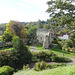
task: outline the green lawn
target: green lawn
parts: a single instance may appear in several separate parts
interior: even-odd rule
[[[36,71],[32,69],[30,70],[23,70],[16,72],[18,73],[12,74],[15,75],[75,75],[75,65],[71,65],[73,66],[62,67],[58,67],[58,68],[51,69],[40,71]]]
[[[58,44],[55,48],[51,49],[51,53],[52,51],[53,53],[58,55],[59,56],[63,56],[64,53],[64,56],[73,57],[75,57],[75,53],[71,53],[60,49],[58,46]],[[36,46],[38,50],[46,50],[41,46]],[[50,52],[50,50],[45,51],[48,52]]]

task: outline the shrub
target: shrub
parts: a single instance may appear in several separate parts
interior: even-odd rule
[[[38,52],[34,52],[32,53],[33,57],[34,60],[37,61],[35,60],[39,61],[43,61],[41,60],[46,61],[46,59],[50,59],[49,62],[50,60],[51,62],[51,57],[55,55],[51,52],[51,54],[49,51],[49,53],[42,51]]]
[[[70,62],[71,60],[69,58],[63,57],[54,56],[53,59],[54,62]]]
[[[23,41],[20,39],[17,40],[15,41],[15,38],[14,41],[16,42],[13,43],[14,45],[14,49],[10,51],[9,50],[5,51],[0,51],[0,64],[1,66],[8,65],[14,67],[15,69],[19,68],[17,69],[22,68],[23,64],[27,64],[30,63],[31,59],[32,59],[32,55],[30,51],[27,50],[29,49],[25,46],[24,45]],[[21,49],[21,47],[22,47],[22,48]]]
[[[67,66],[67,64],[66,63],[63,63],[59,64],[53,64],[47,65],[48,70],[49,69],[56,68],[61,66],[64,67],[62,66]]]
[[[29,68],[29,64],[25,65],[23,65],[23,69],[25,70]]]
[[[47,68],[47,65],[45,61],[41,61],[43,62],[37,62],[35,66],[35,70],[37,71],[44,70]]]
[[[71,49],[73,45],[71,40],[69,39],[67,40],[63,40],[59,42],[58,41],[59,46],[62,50],[66,50],[67,51],[70,46]]]
[[[58,44],[59,38],[55,38],[52,42],[52,43],[57,44]]]
[[[0,68],[0,75],[12,75],[14,71],[14,68],[12,68],[8,66],[4,66]]]
[[[23,40],[18,37],[14,37],[16,38],[13,38],[13,49],[14,47],[13,52],[18,55],[17,56],[19,59],[19,63],[21,64],[25,63],[29,63],[31,61],[32,55],[30,51],[28,49],[24,44]]]

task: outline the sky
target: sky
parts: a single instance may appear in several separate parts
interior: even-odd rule
[[[42,20],[47,21],[45,20],[49,19],[49,15],[46,11],[48,7],[48,5],[46,4],[48,0],[0,0],[0,23],[7,23],[11,20],[14,20],[22,22],[29,22],[38,21],[39,19]]]

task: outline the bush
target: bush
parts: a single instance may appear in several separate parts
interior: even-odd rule
[[[52,43],[57,44],[58,44],[59,38],[55,38],[52,42]]]
[[[69,39],[67,40],[63,40],[58,42],[59,46],[62,50],[66,50],[67,51],[70,46],[71,49],[73,45],[71,40]]]
[[[32,54],[31,53],[28,49],[24,44],[23,40],[16,36],[16,37],[13,38],[13,49],[14,47],[13,52],[18,55],[17,56],[19,59],[19,63],[21,64],[25,63],[29,63],[30,62],[32,58]]]
[[[49,51],[49,53],[42,51],[38,52],[34,52],[32,53],[33,57],[34,60],[43,61],[41,60],[46,61],[46,59],[50,59],[48,60],[51,61],[51,57],[55,55],[51,52],[51,54]]]
[[[67,64],[63,63],[59,64],[55,64],[47,65],[48,70],[49,69],[56,68],[61,66],[64,67],[62,66],[67,66]]]
[[[56,56],[52,58],[52,61],[57,62],[70,62],[71,60],[70,59],[65,57],[60,57]]]
[[[0,68],[0,75],[12,75],[14,71],[14,68],[12,68],[8,66],[4,66]]]
[[[67,66],[67,64],[66,63],[56,64],[52,64],[48,65],[50,64],[47,65],[45,61],[41,61],[43,62],[37,62],[35,66],[35,70],[38,71],[48,69],[56,68],[61,66],[64,67],[62,66]]]
[[[1,66],[8,65],[15,68],[16,69],[23,68],[21,67],[25,64],[31,63],[30,62],[32,58],[32,55],[30,51],[27,50],[29,49],[25,46],[24,45],[23,41],[21,39],[17,39],[16,42],[14,38],[15,43],[14,41],[13,45],[14,44],[13,48],[14,46],[14,49],[10,51],[9,50],[5,51],[0,51],[0,64]]]
[[[55,64],[47,65],[48,70],[49,69],[56,68],[61,66],[64,67],[62,66],[67,66],[67,64],[66,63],[63,63],[59,64]]]
[[[44,70],[47,68],[47,65],[45,61],[41,61],[43,62],[37,62],[35,66],[35,70],[37,71]]]

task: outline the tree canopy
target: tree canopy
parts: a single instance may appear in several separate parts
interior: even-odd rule
[[[14,35],[13,36],[15,35],[21,38],[25,38],[26,36],[26,30],[23,25],[19,22],[14,21],[10,21],[7,25],[6,32],[10,32]]]
[[[51,20],[51,21],[56,22],[54,23],[58,26],[59,25],[65,25],[65,24],[71,29],[75,29],[75,4],[74,6],[75,0],[51,0],[47,2],[48,6],[47,12],[49,13]],[[74,2],[74,3],[73,4],[73,2]]]

